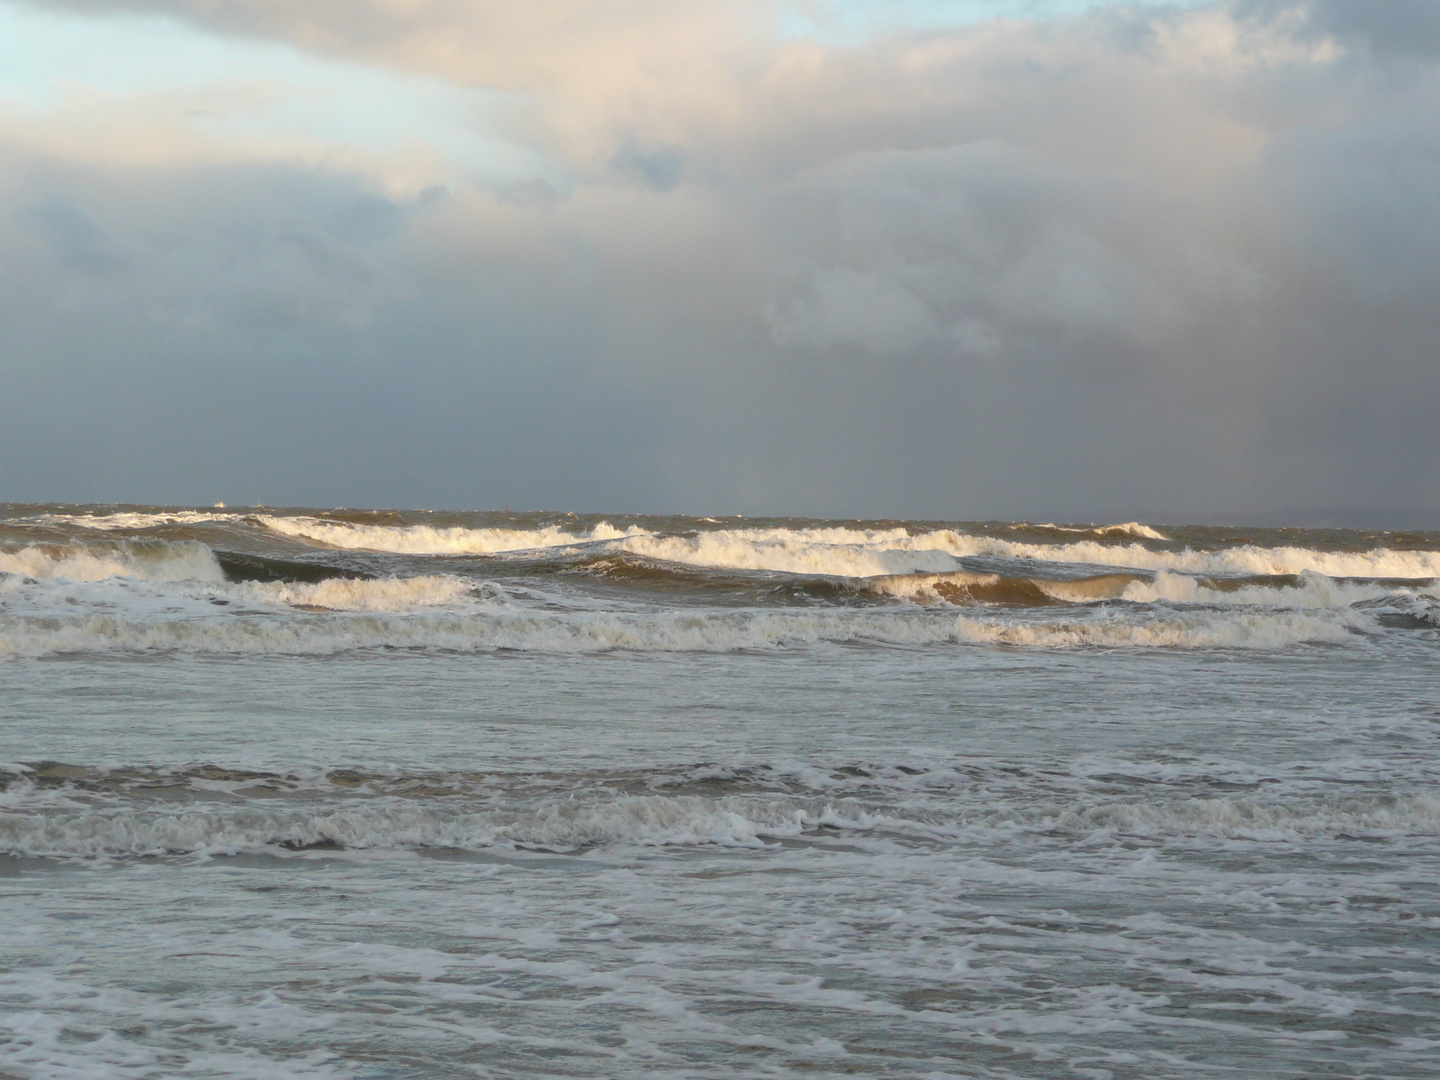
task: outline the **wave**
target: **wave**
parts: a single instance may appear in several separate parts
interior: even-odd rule
[[[281,620],[296,612],[411,613],[437,608],[460,613],[506,601],[509,596],[492,583],[480,583],[450,575],[424,575],[413,577],[362,578],[332,577],[315,582],[274,581],[225,584],[186,580],[178,588],[124,578],[87,583],[66,589],[66,583],[0,577],[0,644],[0,654],[6,653],[5,628],[28,627],[18,638],[32,637],[37,626],[71,626],[81,611],[94,612],[93,618],[127,620],[126,625],[138,628],[164,625],[153,620],[192,624],[202,620],[266,617]],[[195,632],[172,630],[178,636]]]
[[[563,653],[775,651],[831,643],[916,647],[966,643],[1045,648],[1273,649],[1309,643],[1346,643],[1379,624],[1355,609],[1329,613],[1199,610],[1188,612],[1103,611],[1084,619],[1028,621],[948,615],[931,611],[885,612],[872,610],[671,612],[656,614],[537,611],[503,605],[466,612],[414,610],[423,603],[452,604],[455,585],[443,579],[423,580],[414,593],[405,581],[352,583],[337,580],[309,586],[269,585],[270,599],[309,609],[350,606],[350,614],[292,610],[283,617],[253,618],[225,614],[132,621],[112,614],[30,616],[0,615],[0,656],[19,657],[88,653],[189,653],[223,655],[330,655],[358,650],[392,649],[473,652],[509,650]],[[392,614],[389,603],[405,607],[407,614]]]
[[[1217,608],[1262,608],[1318,611],[1357,608],[1403,612],[1422,621],[1435,622],[1440,616],[1440,599],[1396,585],[1339,580],[1312,573],[1238,579],[1209,579],[1162,571],[1152,577],[1133,573],[1113,573],[1059,580],[963,572],[928,575],[893,575],[864,580],[863,587],[871,593],[930,603],[941,602],[965,606],[1043,607],[1088,604],[1111,600],[1140,605],[1190,605]]]
[[[35,544],[13,551],[0,551],[0,573],[36,580],[64,580],[80,582],[93,582],[116,578],[131,578],[154,582],[219,581],[225,578],[219,563],[208,545],[192,541],[166,542],[160,541],[131,540],[100,542],[89,544]]]
[[[391,612],[412,611],[429,607],[450,607],[475,598],[476,588],[474,583],[461,578],[445,575],[425,575],[405,578],[360,579],[335,577],[312,583],[294,582],[249,583],[226,593],[236,600],[284,606],[294,609],[357,612]]]
[[[1440,577],[1440,551],[1400,551],[1383,548],[1354,552],[1246,545],[1208,550],[1147,548],[1143,543],[1109,544],[1088,540],[1051,544],[1033,543],[946,530],[912,534],[902,528],[869,530],[841,528],[709,530],[688,536],[631,535],[615,545],[633,553],[665,561],[710,567],[848,577],[949,573],[964,570],[961,559],[998,558],[1067,565],[1218,575],[1273,576],[1316,573],[1328,576],[1376,579],[1433,580]]]
[[[190,541],[170,542],[133,540],[112,542],[102,547],[70,544],[34,545],[12,552],[0,551],[0,613],[31,624],[46,615],[69,617],[86,610],[136,621],[159,615],[187,615],[192,619],[215,615],[217,608],[230,608],[250,614],[283,615],[296,609],[365,612],[404,612],[436,607],[469,608],[506,596],[493,584],[450,575],[378,576],[360,571],[213,552],[206,545]]]
[[[1299,547],[1262,547],[1247,545],[1211,550],[1156,551],[1139,544],[1108,546],[1085,542],[1050,546],[1006,543],[970,544],[966,539],[954,545],[972,555],[985,554],[1083,564],[1096,564],[1196,574],[1256,576],[1279,576],[1309,573],[1335,577],[1401,580],[1433,580],[1440,576],[1440,551],[1401,551],[1379,548],[1359,552],[1325,551]]]
[[[1129,586],[1145,580],[1133,574],[1104,574],[1072,579],[1058,580],[963,572],[939,574],[884,575],[864,581],[866,590],[880,595],[925,601],[942,601],[957,604],[995,604],[1009,606],[1047,606],[1061,604],[1078,604],[1124,597]]]
[[[1198,611],[1141,618],[1109,613],[1086,619],[1031,621],[958,617],[955,631],[961,640],[976,643],[1050,649],[1099,648],[1148,649],[1217,649],[1274,650],[1304,644],[1346,644],[1374,625],[1354,612],[1317,614],[1308,612],[1224,612]]]
[[[1134,521],[1124,523],[1096,526],[1066,526],[1050,523],[1016,523],[1011,525],[1011,529],[1031,531],[1052,531],[1062,533],[1073,533],[1103,536],[1116,535],[1127,535],[1143,539],[1167,541],[1171,538],[1150,527]]]
[[[570,532],[558,525],[535,529],[436,527],[421,525],[373,525],[305,517],[286,517],[263,515],[256,519],[266,528],[279,535],[332,548],[375,551],[417,555],[486,555],[517,552],[613,540],[639,534],[639,528],[619,530],[602,521],[587,532]]]
[[[176,854],[227,854],[268,849],[310,849],[435,848],[476,850],[499,846],[571,850],[598,844],[759,846],[765,839],[794,836],[813,826],[805,811],[781,803],[741,798],[709,799],[701,797],[634,796],[600,802],[558,801],[532,809],[471,810],[428,806],[407,800],[361,801],[339,806],[185,808],[166,812],[82,811],[73,813],[9,814],[0,817],[0,853],[44,857],[134,856]]]
[[[589,529],[557,524],[534,528],[439,527],[300,516],[265,515],[240,519],[260,537],[271,536],[326,549],[416,555],[458,555],[532,558],[536,552],[586,545],[601,554],[630,555],[657,562],[705,569],[800,575],[813,578],[868,579],[906,575],[954,574],[975,570],[974,560],[1005,560],[1062,566],[1060,573],[1027,577],[1089,577],[1077,568],[1216,577],[1273,577],[1319,574],[1334,578],[1422,581],[1440,580],[1440,550],[1339,550],[1250,544],[1177,550],[1158,532],[1135,522],[1086,528],[1046,525],[1011,528],[1092,534],[1095,538],[1046,542],[948,529],[913,532],[903,527],[866,528],[841,526],[709,528],[686,532],[647,531],[633,524],[619,529],[602,520]],[[143,573],[135,559],[114,570],[84,566],[72,559],[72,574],[89,581],[108,574]],[[185,514],[151,515],[108,515],[131,527],[149,520],[181,521]],[[1106,542],[1100,537],[1111,534],[1135,537],[1131,543]],[[119,555],[91,547],[87,553],[102,559]],[[194,520],[221,520],[221,516],[193,513]],[[29,576],[53,576],[42,564]]]
[[[765,649],[821,641],[873,640],[906,645],[992,637],[1001,642],[1120,645],[1115,630],[1082,620],[1063,634],[1043,620],[1008,629],[991,626],[954,632],[928,614],[875,610],[874,601],[898,598],[929,606],[1044,608],[1115,601],[1165,610],[1193,607],[1309,612],[1329,628],[1312,640],[1335,640],[1356,618],[1349,609],[1375,607],[1373,625],[1433,626],[1440,604],[1395,582],[1341,580],[1315,573],[1211,579],[1172,571],[1109,572],[1064,578],[961,571],[841,577],[790,573],[779,582],[687,564],[631,553],[627,547],[695,544],[699,537],[628,537],[553,563],[525,563],[539,571],[581,574],[690,596],[711,592],[747,609],[643,615],[609,610],[583,594],[550,596],[458,574],[381,575],[348,567],[214,551],[200,542],[132,539],[34,545],[0,553],[0,610],[6,618],[0,654],[23,655],[102,649],[227,651],[227,639],[241,652],[329,652],[368,647],[475,649]],[[304,611],[437,617],[435,608],[454,620],[443,625],[316,627],[301,633],[286,617]],[[1183,627],[1166,631],[1157,639],[1181,648],[1210,641],[1246,647],[1260,636],[1223,628],[1210,637]],[[279,617],[274,627],[228,627],[223,618],[238,613]],[[1136,628],[1129,644],[1143,645],[1149,622],[1132,612],[1121,619]],[[1281,628],[1279,641],[1308,641]],[[82,623],[87,610],[99,622]]]
[[[1056,828],[1077,832],[1092,829],[1132,836],[1206,835],[1234,839],[1284,842],[1304,838],[1329,837],[1342,838],[1440,834],[1440,799],[1428,796],[1401,798],[1382,796],[1331,801],[1299,800],[1292,803],[1271,803],[1249,798],[1188,799],[1165,802],[1113,802],[1090,807],[1070,807],[1050,818]]]
[[[715,652],[786,649],[824,642],[860,642],[910,646],[933,645],[957,640],[950,620],[914,615],[877,614],[846,617],[846,613],[668,613],[652,615],[535,612],[516,609],[461,614],[359,615],[305,614],[276,619],[210,618],[135,621],[103,614],[73,618],[0,617],[0,656],[33,656],[92,652],[323,655],[369,649],[397,649],[463,652],[520,651],[590,653],[622,650],[648,652]]]
[[[36,520],[48,524],[66,524],[99,531],[138,530],[166,526],[184,526],[217,522],[232,522],[244,519],[250,510],[237,510],[218,513],[209,511],[178,510],[153,512],[129,512],[121,511],[80,514],[41,514]]]
[[[1200,835],[1263,842],[1440,835],[1440,800],[1426,796],[1266,802],[1251,798],[1223,798],[978,807],[927,815],[847,799],[646,794],[534,801],[487,807],[464,800],[365,797],[287,802],[272,798],[172,807],[131,803],[94,808],[62,803],[34,809],[13,805],[0,819],[0,855],[56,858],[215,855],[262,852],[401,850],[432,849],[476,851],[499,848],[572,852],[602,845],[661,847],[758,847],[792,838],[873,834],[896,839],[946,844],[983,831],[1041,835],[1051,842],[1081,842],[1092,848],[1103,835],[1160,839]]]
[[[371,579],[376,575],[350,568],[333,567],[320,563],[273,558],[218,550],[213,553],[227,580],[235,582],[306,582],[313,583],[333,578]]]
[[[1162,570],[1154,578],[1132,580],[1119,595],[1120,599],[1136,603],[1166,603],[1273,607],[1298,609],[1343,608],[1388,598],[1407,599],[1415,594],[1384,585],[1341,580],[1308,571],[1295,575],[1262,576],[1238,579],[1206,579]]]
[[[905,529],[859,530],[835,527],[795,530],[786,528],[709,530],[689,535],[644,534],[628,537],[614,545],[629,553],[663,561],[711,568],[857,578],[907,573],[946,572],[960,569],[950,552],[917,548]]]
[[[1405,593],[1401,592],[1358,602],[1353,607],[1374,616],[1380,625],[1401,629],[1431,629],[1440,626],[1440,596],[1427,593]]]

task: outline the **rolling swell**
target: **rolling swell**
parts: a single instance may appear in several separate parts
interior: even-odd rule
[[[584,552],[567,559],[538,560],[530,568],[605,581],[633,589],[685,596],[700,594],[711,600],[725,598],[738,602],[860,605],[881,604],[898,600],[967,606],[986,605],[1038,607],[1118,599],[1132,582],[1151,580],[1151,575],[1111,573],[1070,578],[1018,576],[968,571],[934,574],[910,574],[858,577],[719,567],[705,567],[635,555],[623,550],[603,553]]]
[[[596,580],[624,588],[718,602],[769,604],[803,604],[826,603],[849,605],[872,603],[876,598],[861,579],[701,566],[665,561],[621,550],[601,553],[590,551],[580,552],[567,559],[547,560],[553,571],[568,576]]]
[[[1147,576],[1138,574],[1110,573],[1074,578],[1016,577],[990,573],[955,572],[946,574],[916,575],[888,575],[865,580],[863,587],[879,595],[922,601],[943,602],[960,605],[999,605],[1011,607],[1045,607],[1069,604],[1081,604],[1122,598],[1127,587],[1134,582],[1148,580]]]
[[[226,579],[231,582],[282,583],[303,583],[312,584],[332,579],[374,580],[377,575],[361,570],[329,565],[317,562],[303,562],[217,550],[213,553]]]

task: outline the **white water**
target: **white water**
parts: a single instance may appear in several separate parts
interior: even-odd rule
[[[1440,984],[1437,771],[1424,746],[1439,713],[1433,656],[1344,664],[1347,655],[1240,653],[1214,676],[1204,653],[1097,654],[1080,668],[1033,653],[821,655],[558,658],[227,662],[181,658],[133,666],[0,666],[6,746],[17,758],[0,801],[0,850],[39,860],[1,882],[0,1068],[17,1075],[354,1076],[376,1067],[429,1076],[679,1075],[1092,1076],[1316,1075],[1327,1070],[1425,1076]],[[58,750],[87,767],[40,766]],[[100,701],[79,692],[99,676],[108,690]]]

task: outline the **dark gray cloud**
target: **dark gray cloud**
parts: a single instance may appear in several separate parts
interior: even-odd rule
[[[1225,516],[1304,507],[1433,508],[1440,497],[1440,70],[1377,48],[1337,52],[1317,46],[1318,13],[1248,9],[1238,22],[1222,8],[911,36],[794,59],[732,91],[744,123],[710,99],[626,112],[601,152],[588,157],[570,135],[541,138],[573,178],[563,192],[546,181],[396,194],[359,168],[202,161],[146,168],[55,157],[14,134],[0,148],[0,498],[266,502],[982,517]]]
[[[119,270],[126,265],[127,259],[105,230],[71,204],[52,200],[27,209],[22,215],[44,229],[50,239],[50,254],[59,265],[78,272],[92,274]]]
[[[1348,44],[1360,44],[1378,54],[1430,60],[1440,56],[1440,4],[1432,0],[1313,0],[1298,4],[1291,0],[1246,0],[1239,8],[1243,13],[1264,18],[1288,15],[1304,19],[1308,33],[1331,35]]]

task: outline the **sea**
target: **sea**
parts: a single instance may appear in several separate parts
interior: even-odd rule
[[[0,507],[0,1078],[831,1078],[1440,1077],[1440,534],[1107,523],[884,521],[13,504]]]

